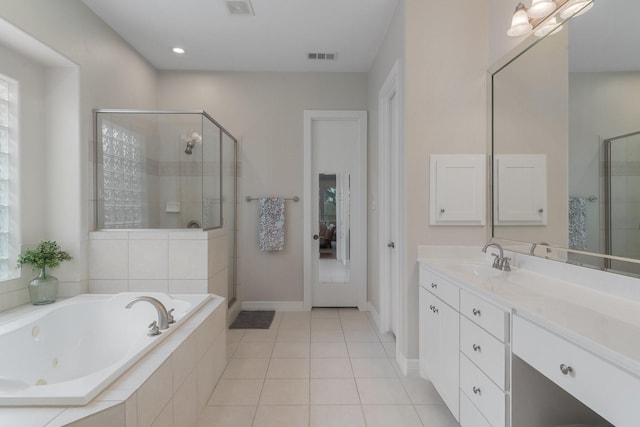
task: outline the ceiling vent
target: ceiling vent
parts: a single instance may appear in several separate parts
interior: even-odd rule
[[[336,61],[337,59],[337,53],[333,52],[334,53],[322,52],[311,52],[307,53],[307,60],[320,61]]]
[[[253,7],[250,0],[225,0],[226,5],[231,15],[246,15],[253,16],[255,15]]]

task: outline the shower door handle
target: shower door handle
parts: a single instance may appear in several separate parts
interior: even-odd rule
[[[313,238],[314,240],[318,240],[319,239],[319,235],[315,234],[314,233]]]

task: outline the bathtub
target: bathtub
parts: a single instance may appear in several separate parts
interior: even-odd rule
[[[80,295],[48,306],[44,306],[0,324],[0,406],[47,405],[85,405],[143,356],[165,339],[213,296],[209,295],[168,295],[160,293],[122,293],[109,295],[93,294]],[[134,298],[143,295],[151,296],[158,299],[169,309],[174,308],[175,323],[159,335],[151,337],[147,335],[148,325],[158,318],[155,308],[150,303],[140,302],[125,310],[125,305]]]

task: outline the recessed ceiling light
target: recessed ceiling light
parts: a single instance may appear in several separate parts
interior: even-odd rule
[[[180,54],[181,55],[186,53],[185,49],[178,47],[174,47],[173,49],[172,47],[172,52],[176,54]]]

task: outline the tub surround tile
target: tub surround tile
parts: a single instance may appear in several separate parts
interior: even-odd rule
[[[169,402],[163,409],[162,411],[154,421],[151,427],[174,427],[173,418],[174,418],[173,411],[173,405]]]
[[[129,240],[129,279],[168,279],[168,240]]]
[[[196,369],[195,368],[176,392],[173,398],[173,425],[183,427],[194,427],[197,423],[200,412],[198,409],[197,399],[193,399],[197,392]]]
[[[128,279],[129,271],[129,244],[128,240],[97,239],[89,241],[89,279]]]
[[[199,413],[203,410],[212,394],[212,392],[223,372],[226,364],[226,344],[223,333],[212,345],[198,363],[197,368],[197,392],[196,396]]]
[[[173,392],[176,393],[179,387],[182,387],[183,383],[194,370],[197,362],[196,353],[196,342],[195,333],[191,333],[173,353],[171,357],[172,374]],[[195,394],[195,385],[194,387],[194,396]]]
[[[125,426],[125,406],[123,402],[109,406],[105,404],[113,402],[94,402],[84,407],[72,408],[65,410],[61,416],[57,418],[46,427],[68,426],[69,427],[102,427]]]
[[[64,408],[29,408],[5,407],[0,410],[0,425],[5,426],[36,427],[46,426],[50,422],[60,415],[64,410]]]
[[[138,415],[137,400],[137,396],[138,395],[134,394],[128,398],[125,403],[125,409],[126,427],[138,427]]]
[[[208,281],[206,280],[175,279],[170,279],[168,283],[169,289],[169,294],[203,294],[208,293]]]
[[[164,279],[153,279],[149,280],[129,280],[129,292],[159,292],[168,293],[169,289],[168,280]]]
[[[168,248],[169,259],[168,266],[169,279],[208,279],[208,260],[207,241],[203,240],[170,240]]]
[[[208,240],[209,236],[208,232],[200,230],[183,230],[179,231],[168,231],[168,238],[171,240]]]
[[[148,427],[152,425],[154,421],[170,401],[173,393],[171,365],[170,361],[166,361],[160,367],[140,388],[137,392],[138,406],[138,427]]]
[[[169,232],[165,231],[153,230],[146,231],[132,231],[128,232],[128,236],[129,240],[168,240],[169,236]]]
[[[95,294],[112,294],[129,291],[128,280],[124,279],[111,280],[93,279],[89,281],[89,292]]]

